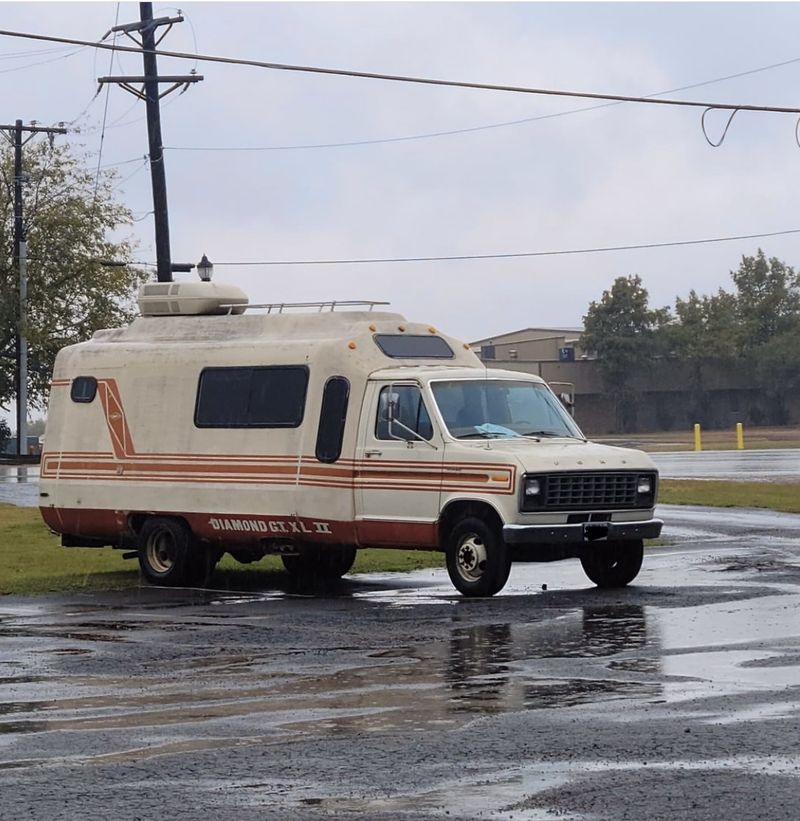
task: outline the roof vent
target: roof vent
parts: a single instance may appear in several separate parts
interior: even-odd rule
[[[176,316],[238,314],[244,313],[249,300],[244,292],[236,286],[211,282],[182,282],[180,283],[152,283],[141,286],[138,295],[138,305],[142,316]]]

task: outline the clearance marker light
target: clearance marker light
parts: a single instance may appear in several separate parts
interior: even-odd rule
[[[376,332],[377,328],[375,324],[370,324],[368,327],[371,332]]]
[[[348,344],[348,348],[352,350],[356,349],[357,346],[355,342],[354,341],[350,341]]]

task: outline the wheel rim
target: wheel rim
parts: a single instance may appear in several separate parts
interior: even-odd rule
[[[467,582],[475,582],[481,579],[485,572],[488,557],[486,547],[478,534],[471,533],[464,536],[459,543],[456,553],[456,568],[460,577]]]
[[[174,538],[167,531],[161,531],[151,535],[147,542],[146,549],[146,558],[149,565],[154,572],[161,574],[170,572],[174,567],[176,562],[177,552]]]

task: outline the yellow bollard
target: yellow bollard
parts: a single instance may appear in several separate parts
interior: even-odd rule
[[[744,449],[744,443],[743,426],[741,422],[736,422],[736,431],[737,449],[741,450]]]
[[[702,451],[701,432],[701,427],[699,423],[695,423],[693,427],[694,433],[694,450],[697,452]]]

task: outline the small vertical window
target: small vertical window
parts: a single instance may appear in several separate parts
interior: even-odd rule
[[[320,462],[331,463],[336,462],[340,457],[343,441],[349,396],[349,382],[345,377],[336,376],[329,378],[324,387],[316,447],[315,456]]]
[[[95,378],[90,376],[81,376],[73,379],[70,394],[72,401],[79,403],[90,403],[95,399],[97,388],[97,382]]]

